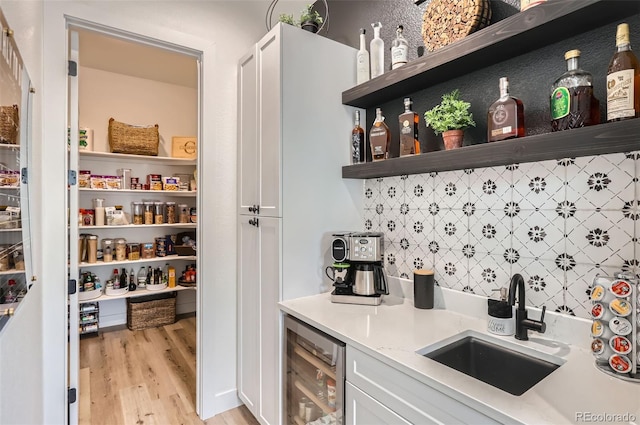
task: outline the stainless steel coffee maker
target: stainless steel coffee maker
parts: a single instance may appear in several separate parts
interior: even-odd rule
[[[333,266],[334,270],[333,276],[337,275],[336,265],[340,268],[340,278],[332,278],[334,289],[331,295],[331,302],[372,305],[379,305],[382,301],[382,295],[388,294],[388,289],[386,275],[383,264],[384,256],[384,235],[380,232],[347,232],[334,234],[331,247],[332,257],[335,262]]]

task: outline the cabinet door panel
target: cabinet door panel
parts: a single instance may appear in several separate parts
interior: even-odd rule
[[[280,360],[281,344],[281,316],[277,304],[280,300],[281,265],[281,219],[260,217],[259,221],[260,237],[260,333],[261,374],[260,389],[261,393],[260,412],[260,417],[263,423],[275,425],[280,423],[281,392],[280,388],[281,370]]]
[[[258,43],[259,66],[258,70],[259,80],[259,156],[260,160],[259,169],[259,182],[260,214],[265,216],[276,217],[281,217],[280,205],[281,177],[281,78],[280,35],[279,31],[272,31]]]
[[[257,325],[259,321],[260,301],[259,254],[259,229],[248,223],[253,217],[240,215],[238,219],[238,242],[239,246],[238,291],[238,394],[249,410],[256,416],[258,407],[260,374],[259,365],[259,329]]]
[[[258,183],[258,114],[257,59],[255,47],[240,60],[238,68],[238,194],[238,213],[243,214],[250,214],[248,208],[259,204]]]
[[[399,425],[404,424],[410,424],[410,423],[374,399],[370,397],[348,382],[346,383],[345,422],[348,425],[393,424]]]

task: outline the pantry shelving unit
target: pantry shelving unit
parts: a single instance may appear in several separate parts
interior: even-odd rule
[[[118,295],[109,295],[103,294],[96,298],[81,301],[82,305],[89,303],[114,300],[119,299],[136,298],[136,297],[160,294],[165,293],[176,292],[186,290],[196,290],[196,287],[186,286],[182,286],[177,283],[175,287],[168,287],[161,290],[157,290],[137,289],[134,291],[129,291],[124,294]]]
[[[405,65],[343,92],[342,104],[363,108],[370,108],[385,102],[404,97],[413,93],[466,74],[471,70],[478,70],[606,24],[640,13],[640,2],[632,1],[582,0],[555,0],[538,5],[493,24],[456,42],[430,53]],[[416,156],[397,158],[376,162],[344,166],[342,170],[342,178],[361,179],[495,166],[636,150],[640,148],[640,141],[634,136],[640,129],[640,120],[630,120],[559,132],[535,135],[508,141],[478,144],[449,151],[428,152]]]
[[[169,255],[167,256],[159,256],[151,258],[146,259],[132,260],[114,261],[108,262],[99,261],[95,263],[91,263],[83,262],[79,263],[79,267],[83,269],[98,267],[124,266],[145,264],[149,263],[162,262],[170,262],[174,260],[193,261],[197,260],[197,256],[187,256]]]

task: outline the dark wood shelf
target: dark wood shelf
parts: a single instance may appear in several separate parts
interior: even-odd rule
[[[640,1],[630,0],[554,0],[531,8],[489,26],[459,41],[432,52],[428,52],[423,56],[395,70],[389,71],[378,77],[350,89],[342,93],[342,104],[363,108],[374,107],[391,100],[401,98],[431,86],[466,74],[471,70],[480,69],[610,23],[640,13]]]
[[[640,150],[640,118],[576,129],[539,135],[504,141],[474,145],[448,151],[436,151],[414,156],[390,159],[382,161],[346,166],[342,167],[342,178],[362,179],[426,173],[433,171],[446,171],[473,168],[479,168],[566,158],[570,158],[611,153]]]

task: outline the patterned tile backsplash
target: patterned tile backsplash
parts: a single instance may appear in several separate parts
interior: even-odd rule
[[[574,158],[489,168],[372,179],[365,181],[365,230],[385,232],[385,266],[389,275],[411,279],[415,268],[433,268],[439,285],[484,296],[495,296],[492,290],[508,286],[511,275],[521,273],[527,282],[526,304],[581,317],[588,318],[590,284],[596,274],[610,274],[621,270],[638,275],[640,271],[640,184],[640,152]]]

